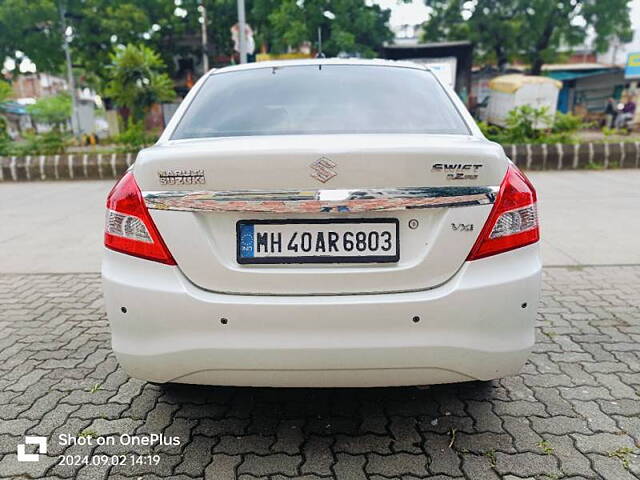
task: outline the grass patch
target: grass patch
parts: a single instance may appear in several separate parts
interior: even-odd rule
[[[93,394],[94,393],[99,392],[97,391],[101,390],[101,384],[99,383],[97,383],[93,385],[88,391]]]
[[[621,447],[609,453],[608,452],[608,456],[612,458],[618,458],[622,463],[625,469],[629,469],[629,456],[637,452],[629,447]]]
[[[496,456],[495,451],[496,450],[492,449],[485,452],[484,451],[484,456],[488,458],[491,466],[493,468],[497,467],[496,466]]]
[[[590,162],[586,164],[584,168],[588,170],[602,170],[604,169],[604,165],[599,163],[594,162]]]
[[[542,451],[543,453],[547,455],[551,454],[554,450],[550,443],[546,440],[543,440],[539,442],[538,441],[537,445]]]

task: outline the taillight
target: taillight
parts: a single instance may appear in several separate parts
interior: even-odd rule
[[[160,235],[146,207],[138,186],[132,173],[128,171],[124,176],[113,188],[109,194],[107,201],[107,206],[104,243],[106,247],[119,252],[174,266],[176,263]]]
[[[511,250],[537,242],[539,238],[539,231],[535,189],[521,171],[514,165],[510,164],[501,185],[492,210],[469,255],[467,260],[475,260]]]

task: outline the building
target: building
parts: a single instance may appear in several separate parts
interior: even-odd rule
[[[437,64],[445,69],[443,79],[450,75],[451,85],[463,100],[467,104],[471,87],[471,72],[473,61],[473,44],[469,41],[459,41],[424,43],[417,43],[411,39],[405,38],[398,42],[384,46],[382,50],[382,57],[387,59],[412,61],[425,64]]]
[[[609,98],[620,99],[625,88],[624,69],[621,67],[589,62],[587,63],[550,64],[543,67],[544,74],[562,82],[563,85],[558,98],[558,110],[564,113],[569,112],[587,114],[585,115],[603,113]]]
[[[17,75],[12,80],[12,85],[15,99],[35,99],[56,94],[67,89],[67,82],[63,78],[48,74],[49,73],[40,73],[22,74]]]

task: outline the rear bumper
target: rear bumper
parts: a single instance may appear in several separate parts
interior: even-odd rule
[[[120,363],[131,376],[151,381],[232,385],[273,386],[380,386],[425,384],[492,379],[517,373],[525,362],[534,342],[534,321],[538,302],[541,268],[538,245],[534,244],[514,251],[464,264],[458,273],[444,285],[427,291],[387,294],[331,296],[257,296],[220,294],[201,290],[190,283],[177,268],[139,259],[111,251],[105,251],[102,272],[107,315],[111,324],[113,349]]]

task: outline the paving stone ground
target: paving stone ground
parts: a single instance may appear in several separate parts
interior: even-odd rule
[[[0,275],[0,478],[100,479],[104,478],[247,479],[332,478],[351,479],[425,478],[440,479],[635,479],[640,474],[640,266],[623,267],[551,268],[545,270],[543,299],[538,318],[537,346],[520,375],[482,385],[473,383],[425,388],[331,389],[274,389],[186,387],[163,388],[126,377],[110,350],[109,332],[101,298],[99,277],[95,274]],[[37,462],[18,463],[15,450],[26,434],[48,437],[48,453]],[[131,446],[119,434],[148,438],[149,434],[164,434],[163,445]],[[62,445],[59,439],[64,434],[89,440],[93,445]],[[91,461],[113,458],[125,465],[91,465]],[[97,439],[113,439],[115,445],[96,445]],[[79,465],[60,465],[60,455]],[[166,444],[171,437],[179,437],[179,445]]]

